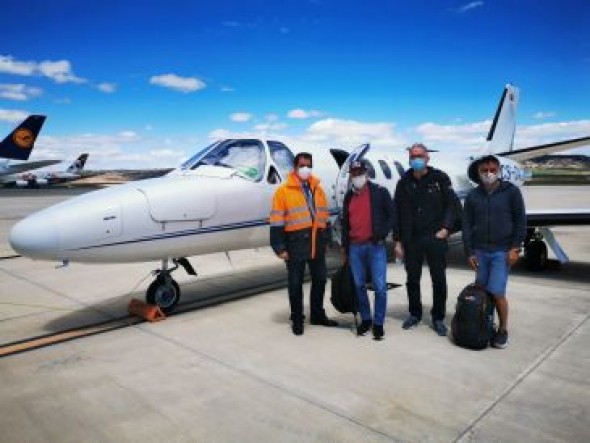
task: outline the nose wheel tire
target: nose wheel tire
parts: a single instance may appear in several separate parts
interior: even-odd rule
[[[146,292],[146,300],[148,303],[158,305],[162,311],[166,314],[171,312],[180,300],[180,288],[176,281],[168,275],[163,275],[161,274],[151,283]]]

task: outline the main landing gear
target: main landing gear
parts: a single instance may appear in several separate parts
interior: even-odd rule
[[[537,230],[533,228],[528,228],[524,244],[524,252],[525,264],[529,269],[537,271],[544,269],[546,267],[548,258],[548,252],[547,245],[545,244],[543,235]]]
[[[172,278],[171,273],[182,266],[189,275],[197,275],[195,270],[186,258],[182,257],[177,259],[172,259],[174,266],[168,269],[169,259],[162,259],[162,269],[155,270],[156,279],[151,283],[146,292],[146,303],[158,305],[165,314],[170,313],[179,302],[181,293],[178,283]]]

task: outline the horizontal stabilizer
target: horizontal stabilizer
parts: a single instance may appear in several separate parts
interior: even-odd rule
[[[495,155],[506,157],[516,161],[523,161],[543,155],[586,146],[590,146],[590,136],[541,145],[515,150],[498,153]]]

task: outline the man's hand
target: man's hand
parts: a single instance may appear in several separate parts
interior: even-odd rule
[[[513,248],[508,251],[508,255],[507,258],[509,266],[512,267],[518,260],[520,256],[520,252],[519,248]]]
[[[477,270],[479,265],[477,258],[475,255],[473,255],[468,258],[468,263],[470,267],[474,270]]]
[[[404,256],[404,250],[401,242],[397,241],[394,246],[394,252],[396,259],[401,260],[403,260]]]
[[[449,237],[449,231],[445,228],[441,228],[435,235],[436,238],[439,239],[443,240]]]
[[[287,261],[289,258],[288,252],[286,250],[276,254],[278,255],[276,256],[285,261]]]

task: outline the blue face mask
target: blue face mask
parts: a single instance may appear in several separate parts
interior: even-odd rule
[[[424,169],[425,169],[426,165],[425,159],[417,157],[419,158],[416,158],[410,159],[409,163],[411,168],[416,171],[420,171]]]

